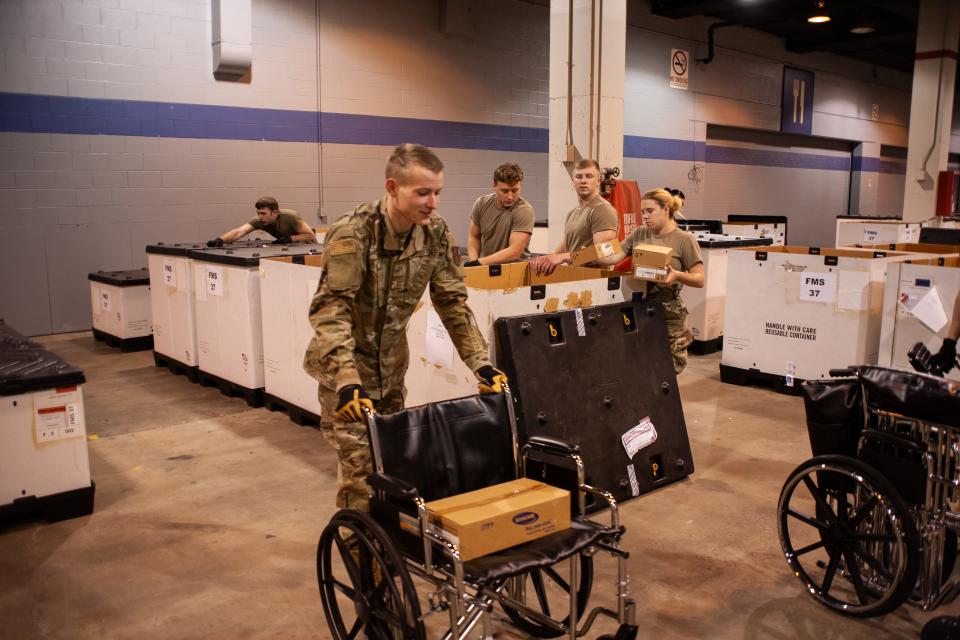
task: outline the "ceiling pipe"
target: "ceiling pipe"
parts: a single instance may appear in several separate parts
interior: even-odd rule
[[[715,37],[714,33],[716,29],[735,25],[737,23],[721,21],[722,22],[716,22],[710,25],[707,30],[708,40],[708,54],[706,58],[698,59],[696,61],[705,64],[710,64],[713,60],[715,56]]]

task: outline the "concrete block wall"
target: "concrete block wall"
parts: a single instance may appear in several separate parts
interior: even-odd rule
[[[312,222],[331,221],[360,202],[382,196],[383,162],[393,144],[412,140],[435,147],[448,168],[440,210],[463,243],[473,199],[488,191],[492,168],[504,161],[517,161],[526,170],[525,195],[546,220],[548,7],[519,0],[449,3],[452,8],[473,10],[443,25],[440,0],[253,0],[253,71],[240,82],[216,81],[211,74],[210,0],[2,0],[0,14],[0,268],[22,276],[0,283],[0,316],[30,335],[89,327],[86,272],[142,266],[142,246],[148,242],[204,239],[248,219],[254,198],[270,192]],[[827,55],[791,56],[774,37],[738,27],[720,31],[717,59],[710,65],[694,65],[688,92],[666,86],[670,48],[685,48],[698,58],[706,54],[706,20],[667,20],[650,15],[647,2],[630,4],[625,95],[625,177],[637,179],[643,188],[669,185],[685,189],[689,217],[740,212],[784,213],[809,219],[796,225],[832,234],[832,217],[845,211],[844,171],[821,149],[732,145],[707,138],[707,123],[777,131],[783,63],[817,71],[814,134],[905,147],[910,77]],[[895,201],[903,181],[895,161],[880,160],[879,200]],[[786,169],[808,161],[814,155],[832,168]],[[797,197],[819,190],[818,201],[783,199],[784,188]],[[872,103],[880,104],[880,121],[870,120]],[[793,166],[782,161],[784,153],[796,155]]]

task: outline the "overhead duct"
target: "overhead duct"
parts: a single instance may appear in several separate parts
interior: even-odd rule
[[[212,32],[213,70],[215,78],[236,79],[248,74],[252,63],[252,33],[251,0],[212,0]]]

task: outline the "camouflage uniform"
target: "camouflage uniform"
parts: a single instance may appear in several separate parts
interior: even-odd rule
[[[310,321],[315,333],[304,358],[304,369],[318,381],[324,424],[321,430],[339,455],[337,506],[367,510],[369,489],[364,479],[371,471],[368,439],[365,424],[340,422],[335,416],[339,389],[352,384],[363,385],[378,412],[389,413],[403,409],[405,392],[404,380],[409,358],[405,328],[428,284],[434,306],[465,364],[473,371],[490,364],[487,346],[468,307],[465,283],[455,253],[453,237],[443,219],[434,215],[426,226],[414,225],[406,236],[399,237],[391,231],[385,217],[385,204],[384,200],[363,204],[336,221],[326,235],[323,272],[310,308]]]

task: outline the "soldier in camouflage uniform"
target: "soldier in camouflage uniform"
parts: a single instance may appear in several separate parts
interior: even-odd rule
[[[365,479],[371,471],[369,447],[364,417],[364,411],[395,412],[404,408],[404,379],[408,364],[406,325],[428,284],[435,308],[465,364],[476,373],[482,391],[500,391],[506,377],[489,363],[487,346],[466,303],[466,288],[454,249],[454,241],[445,221],[434,213],[443,183],[442,162],[427,148],[409,144],[396,147],[386,167],[386,195],[379,201],[362,204],[335,222],[326,235],[323,273],[310,307],[310,321],[316,333],[305,354],[304,369],[319,381],[319,396],[323,413],[323,434],[339,454],[337,507],[368,510],[369,489]]]

